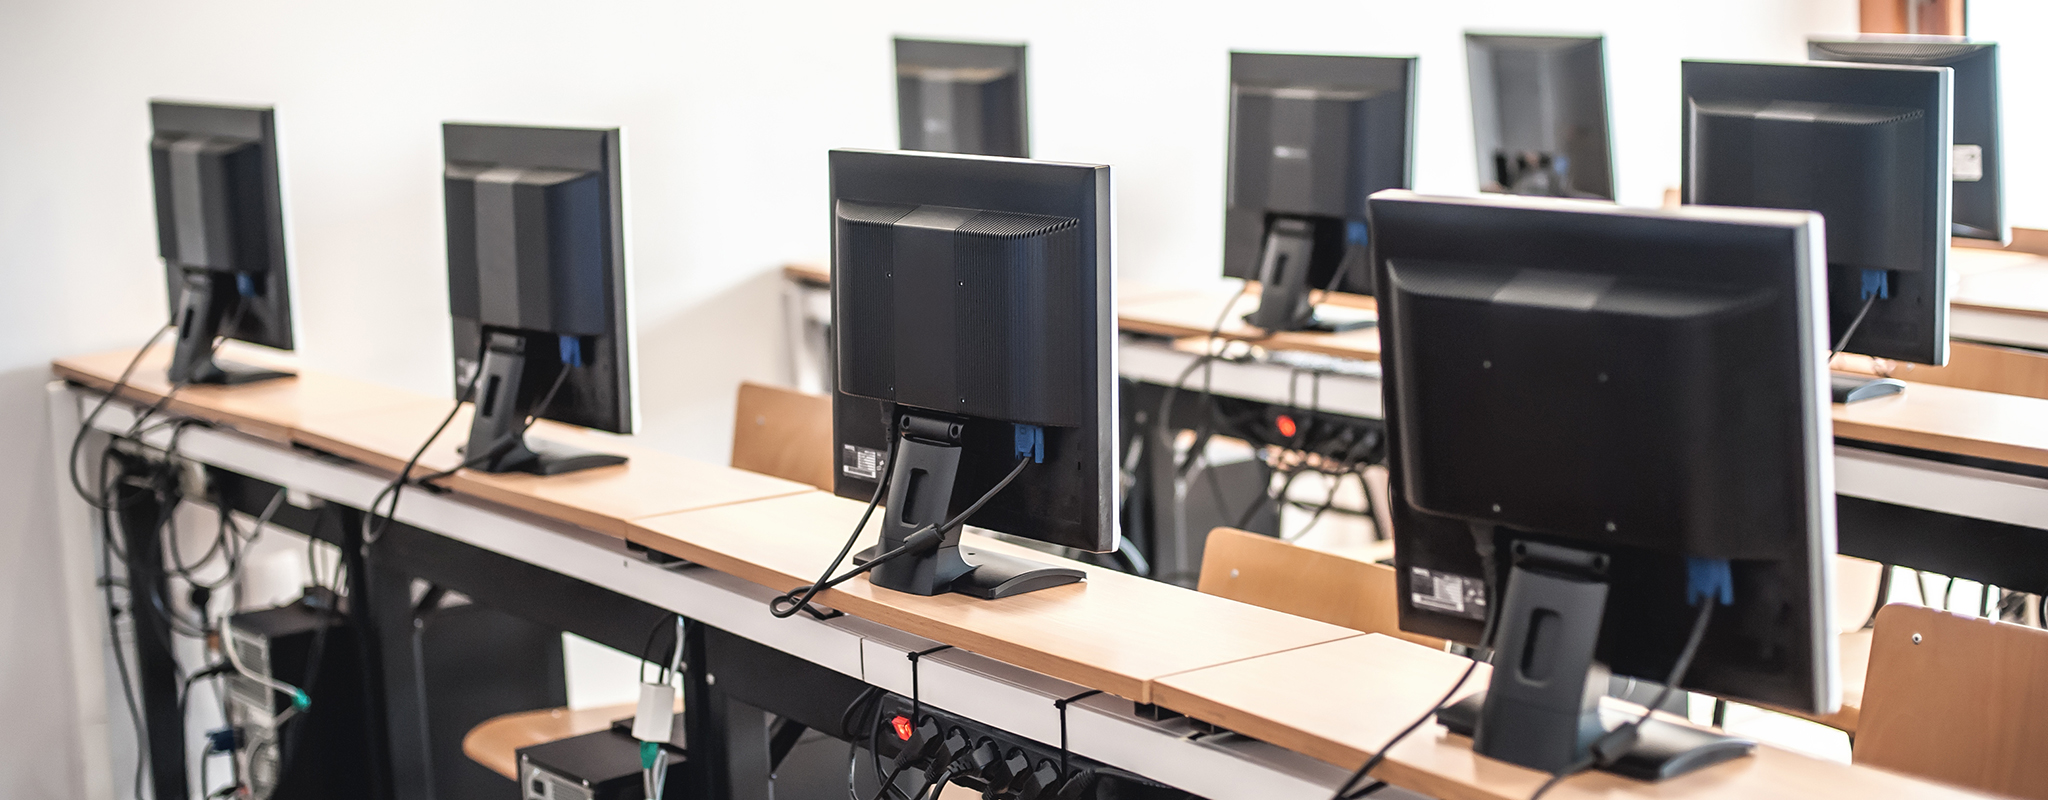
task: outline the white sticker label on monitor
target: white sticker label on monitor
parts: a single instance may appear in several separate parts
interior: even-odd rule
[[[1952,148],[1952,162],[1951,173],[1952,181],[1963,182],[1975,182],[1983,179],[1983,149],[1981,145],[1967,144],[1954,144]]]
[[[885,453],[880,450],[845,444],[842,450],[842,473],[849,477],[870,481],[877,480]]]
[[[1486,615],[1484,585],[1482,579],[1412,566],[1409,584],[1412,604],[1417,607],[1455,616],[1484,621]]]

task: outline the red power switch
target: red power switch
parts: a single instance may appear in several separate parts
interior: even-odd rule
[[[1295,421],[1288,415],[1282,414],[1277,416],[1275,421],[1278,432],[1284,437],[1292,439],[1296,434],[1298,429]]]
[[[906,717],[899,715],[893,717],[890,722],[894,732],[899,740],[908,741],[913,737],[914,729],[910,720]]]

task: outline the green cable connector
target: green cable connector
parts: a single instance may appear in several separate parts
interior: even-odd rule
[[[302,713],[310,707],[310,697],[303,691],[295,688],[290,691],[291,700],[293,707]]]
[[[640,758],[643,769],[653,769],[656,757],[660,752],[660,743],[649,741],[640,742]]]

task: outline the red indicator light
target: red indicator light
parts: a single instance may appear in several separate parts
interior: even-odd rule
[[[1275,423],[1280,434],[1284,437],[1291,438],[1295,436],[1297,432],[1297,424],[1289,415],[1281,414],[1276,417]]]
[[[906,717],[899,715],[892,718],[890,723],[897,738],[903,741],[908,741],[912,738],[914,731],[911,721]]]

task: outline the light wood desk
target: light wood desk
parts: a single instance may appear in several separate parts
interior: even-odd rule
[[[512,473],[493,474],[464,469],[438,483],[466,495],[572,523],[622,539],[632,519],[718,505],[815,491],[805,484],[682,458],[641,445],[630,439],[540,420],[530,430],[528,436],[582,448],[628,456],[628,463],[553,476]],[[449,411],[449,400],[437,400],[383,411],[324,420],[301,431],[300,443],[350,457],[394,473]],[[467,404],[421,460],[427,471],[442,471],[461,462],[455,448],[466,442],[472,409]]]
[[[492,474],[463,470],[442,480],[439,486],[623,539],[628,521],[641,517],[813,491],[805,484],[681,458],[616,437],[542,420],[533,425],[530,435],[582,447],[627,455],[629,463],[557,476],[537,476],[520,473]],[[316,371],[301,370],[298,377],[237,387],[189,386],[178,391],[169,406],[172,412],[219,422],[271,440],[297,444],[344,457],[395,474],[448,413],[452,401],[355,381]],[[119,351],[57,361],[54,369],[61,377],[103,390],[109,388],[134,351]],[[456,448],[466,441],[471,410],[466,404],[415,467],[416,476],[446,470],[461,463]],[[167,347],[146,357],[124,394],[140,402],[153,403],[169,388],[157,363],[167,359]]]
[[[2048,468],[2048,400],[1911,382],[1908,389],[1901,394],[1832,407],[1835,437]]]
[[[860,580],[822,596],[827,604],[898,629],[1141,702],[1148,702],[1150,681],[1166,674],[1355,635],[1355,631],[1241,604],[971,536],[974,546],[1084,568],[1091,580],[993,604],[956,595],[926,598],[879,590]],[[534,432],[570,443],[628,453],[629,464],[558,476],[488,475],[464,469],[440,483],[450,491],[612,535],[782,591],[815,579],[857,521],[865,503],[839,498],[798,483],[686,459],[544,422]],[[329,385],[323,374],[302,370],[301,377],[263,386],[272,418],[300,420],[294,403],[320,408],[320,420],[283,428],[281,439],[347,457],[393,474],[447,412],[449,402],[389,389],[371,394],[378,401],[366,410],[336,398],[306,399],[289,384]],[[128,354],[117,353],[60,361],[57,370],[109,386]],[[419,469],[445,469],[459,463],[453,448],[466,437],[466,412],[429,449]],[[237,420],[217,411],[213,392],[194,392],[180,412],[235,427]],[[154,402],[155,394],[131,390],[128,395],[139,402]]]
[[[164,409],[171,414],[201,417],[231,425],[246,433],[279,442],[290,441],[293,433],[304,426],[373,411],[396,408],[421,401],[417,394],[325,373],[300,371],[299,377],[237,386],[189,386],[178,389]],[[53,370],[59,377],[103,392],[109,390],[136,352],[129,349],[61,359],[53,363]],[[165,372],[171,358],[171,346],[162,343],[142,358],[123,394],[144,404],[156,403],[172,390]],[[299,371],[296,365],[280,354],[239,347],[223,346],[221,357],[255,365]]]
[[[1421,685],[1460,665],[1448,656],[1398,642],[1421,666],[1356,657],[1352,649],[1378,638],[1124,575],[1090,569],[1090,581],[993,603],[956,596],[921,598],[880,590],[861,580],[822,596],[824,602],[857,618],[946,643],[1008,665],[1188,713],[1335,764],[1356,763],[1371,738],[1406,721],[1412,711],[1394,704],[1442,691]],[[631,521],[629,539],[778,591],[812,579],[860,514],[861,504],[809,490],[755,501],[728,497],[726,504]],[[382,389],[359,397],[311,396],[319,386],[349,386],[307,372],[293,382],[235,390],[181,392],[178,411],[234,429],[246,422],[308,442],[317,440],[394,466],[417,445],[382,413],[399,407],[411,426],[425,418],[423,396]],[[1855,770],[1773,751],[1746,768],[1712,773],[1716,778],[1657,787],[1615,781],[1606,792],[1613,796],[1664,796],[1680,786],[1736,797],[1846,789],[1868,796],[1922,795],[1925,785],[1870,770]],[[497,486],[505,505],[573,524],[577,513],[599,520],[620,520],[619,498],[678,489],[658,484],[667,472],[634,478],[625,470],[597,470],[575,491],[549,495],[533,482]],[[1447,796],[1498,797],[1492,786],[1531,788],[1526,772],[1465,754],[1462,767],[1390,775]],[[596,575],[587,544],[528,526],[502,544],[511,552],[533,552],[535,536],[564,540],[560,553],[576,563],[532,562],[571,574]],[[770,635],[846,636],[842,629],[805,620],[767,620],[765,607],[735,619]],[[108,385],[126,358],[118,354],[62,361],[56,369],[89,385]],[[657,580],[707,587],[704,579],[650,568],[637,585]],[[374,422],[362,425],[305,423],[329,413]],[[263,459],[332,465],[280,448]],[[451,480],[449,489],[484,500],[482,484]],[[1365,728],[1296,721],[1296,712]],[[604,570],[633,568],[606,554]],[[131,400],[153,402],[147,390],[133,390]],[[1006,551],[999,543],[970,539],[973,545]],[[242,449],[277,447],[240,439]],[[1243,796],[1244,786],[1211,786]],[[1215,756],[1197,747],[1188,757]],[[490,524],[520,526],[516,519]]]
[[[1218,726],[1291,749],[1348,769],[1355,768],[1452,686],[1468,664],[1463,658],[1375,633],[1167,677],[1154,690],[1161,704]],[[1868,768],[1826,762],[1762,745],[1754,755],[1652,785],[1597,771],[1566,780],[1546,798],[1693,797],[1793,798],[1830,797],[1959,798],[1979,795]],[[1432,722],[1398,745],[1374,775],[1390,783],[1448,800],[1525,800],[1545,781],[1546,774],[1476,755],[1469,739],[1452,735]],[[1490,671],[1482,664],[1460,694],[1484,688]]]
[[[1951,250],[1949,269],[1955,276],[1951,305],[1968,308],[2048,318],[2048,256],[2016,249],[2001,250],[1962,246]]]
[[[1243,317],[1256,309],[1260,297],[1257,285],[1250,286],[1225,314],[1222,307],[1237,292],[1233,286],[1218,284],[1209,288],[1168,290],[1139,286],[1121,297],[1117,311],[1120,331],[1168,337],[1207,337],[1213,329],[1220,339],[1255,342],[1270,349],[1303,351],[1364,360],[1378,360],[1379,340],[1377,329],[1368,327],[1340,333],[1286,332],[1272,334],[1243,322]],[[1375,299],[1356,295],[1314,293],[1316,300],[1353,308],[1376,309]]]
[[[788,263],[783,266],[782,270],[785,279],[818,287],[829,287],[830,281],[830,271],[826,266],[810,263]]]
[[[1358,635],[1355,631],[1211,596],[1114,571],[1066,561],[968,533],[964,545],[1087,570],[1089,580],[992,602],[951,594],[925,598],[878,588],[859,578],[820,595],[820,602],[838,610],[1051,676],[1142,702],[1151,702],[1152,681],[1174,673]],[[866,504],[821,492],[637,520],[628,541],[781,590],[815,581],[859,518]],[[872,521],[861,545],[872,544],[879,526]]]
[[[1831,407],[1836,437],[2037,466],[2048,467],[2048,400],[1915,382],[1905,394]],[[1119,324],[1127,330],[1176,337],[1205,337],[1215,322],[1217,312],[1235,291],[1231,287],[1220,285],[1201,290],[1187,290],[1176,296],[1126,304],[1120,311]],[[1270,350],[1302,350],[1367,361],[1377,361],[1379,353],[1377,329],[1367,329],[1337,334],[1291,333],[1258,340],[1260,346]],[[1223,337],[1250,340],[1257,331],[1239,322],[1234,308]],[[1238,301],[1241,308],[1249,310],[1251,299]]]
[[[2048,350],[2048,231],[2015,229],[2013,246],[2002,250],[1971,244],[1953,248],[1948,265],[1951,281],[1951,334],[1954,338]]]
[[[470,759],[508,779],[518,780],[518,749],[609,729],[613,721],[634,716],[635,710],[633,703],[587,709],[550,708],[503,715],[486,720],[470,730],[463,738],[463,751]]]

